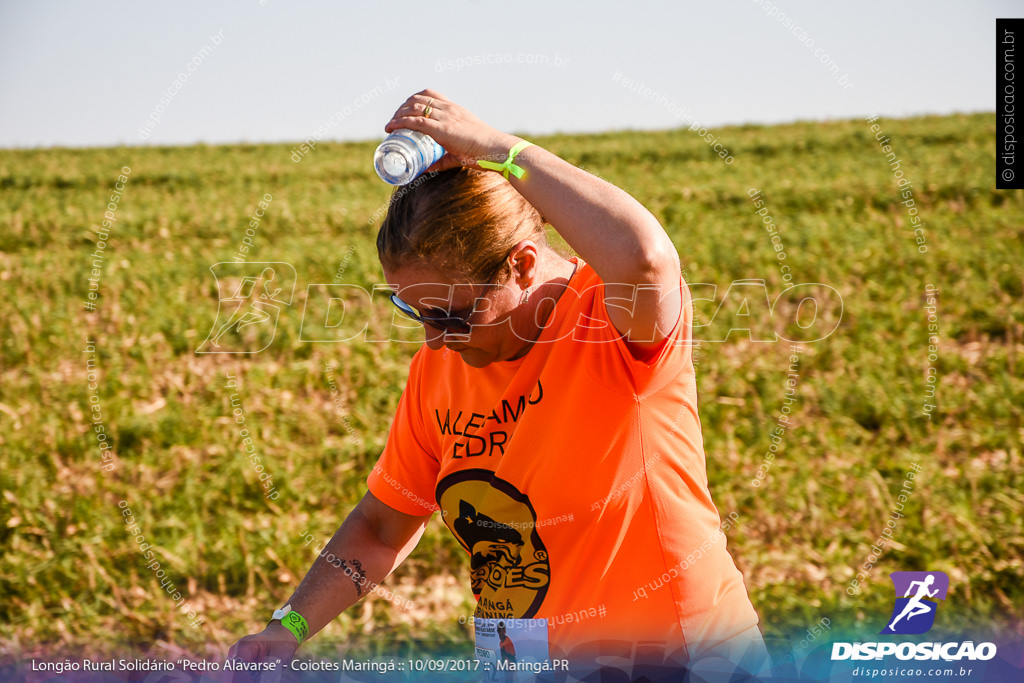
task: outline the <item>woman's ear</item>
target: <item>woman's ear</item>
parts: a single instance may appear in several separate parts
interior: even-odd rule
[[[512,274],[512,278],[522,289],[526,289],[534,284],[538,276],[539,256],[537,245],[531,240],[522,240],[513,247],[510,255]]]

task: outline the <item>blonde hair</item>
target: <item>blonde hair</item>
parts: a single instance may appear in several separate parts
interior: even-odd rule
[[[377,236],[378,255],[385,268],[396,269],[410,265],[426,265],[442,271],[454,280],[482,283],[507,274],[508,265],[505,259],[517,243],[525,239],[534,240],[541,249],[547,246],[544,220],[533,206],[500,174],[462,167],[420,177],[410,185],[396,188]]]

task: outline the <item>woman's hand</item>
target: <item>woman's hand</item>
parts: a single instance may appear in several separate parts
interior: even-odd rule
[[[477,168],[476,160],[487,160],[500,163],[504,161],[510,148],[518,142],[519,138],[499,131],[487,125],[471,113],[448,99],[437,91],[427,89],[410,96],[395,113],[384,129],[389,133],[402,128],[414,130],[429,135],[446,150],[446,154],[427,170],[432,171],[442,171],[462,165]],[[429,117],[423,114],[430,106]]]
[[[245,636],[231,647],[229,653],[229,658],[235,658],[248,662],[269,662],[276,659],[283,663],[291,662],[298,645],[295,635],[283,626],[280,621],[272,621],[262,633]],[[239,680],[246,680],[241,676],[235,676]],[[278,671],[280,671],[282,664],[278,664]]]

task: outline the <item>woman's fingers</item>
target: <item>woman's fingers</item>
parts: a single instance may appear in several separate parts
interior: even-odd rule
[[[462,162],[451,154],[446,153],[441,159],[427,169],[425,173],[432,173],[439,172],[458,167],[463,165]]]
[[[458,120],[457,116],[449,103],[439,103],[435,101],[430,104],[430,116],[425,116],[427,102],[415,102],[399,108],[385,127],[385,131],[389,133],[401,128],[407,128],[428,134],[432,131],[438,132],[439,128],[438,124],[442,123],[449,125]]]
[[[232,646],[228,655],[231,658],[236,658],[245,661],[259,661],[263,655],[261,644],[252,634],[241,639]]]
[[[389,133],[394,132],[394,130],[405,128],[429,134],[436,126],[437,122],[426,118],[421,115],[397,115],[385,126],[385,131]]]
[[[429,118],[434,116],[435,112],[439,113],[451,104],[444,96],[435,91],[427,89],[410,96],[396,111],[392,118],[392,121],[400,118],[413,117]],[[430,106],[430,117],[424,116]]]
[[[427,102],[432,100],[443,104],[450,102],[444,95],[437,91],[430,89],[425,89],[411,96],[406,102],[414,102],[425,105]]]
[[[446,154],[427,171],[442,171],[462,165],[475,166],[475,160],[494,154],[493,147],[502,134],[435,90],[425,89],[409,97],[397,110],[385,127],[387,134],[399,129],[408,129],[428,135],[446,150]]]
[[[403,106],[396,112],[393,118],[399,118],[404,116],[415,117],[430,118],[442,111],[442,105],[435,100],[430,100],[423,102],[414,102]],[[430,116],[426,116],[428,107],[430,107]]]

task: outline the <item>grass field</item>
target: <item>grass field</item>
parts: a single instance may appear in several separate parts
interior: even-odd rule
[[[374,142],[324,145],[293,164],[290,145],[0,151],[0,326],[4,330],[0,353],[0,653],[10,657],[125,651],[218,656],[239,636],[259,628],[296,585],[324,542],[365,490],[364,480],[383,445],[416,343],[312,342],[302,339],[303,310],[324,305],[315,283],[382,284],[373,244],[388,189],[370,168]],[[720,511],[739,513],[728,539],[769,638],[797,640],[824,617],[834,633],[878,633],[892,606],[891,570],[944,570],[951,588],[931,636],[969,631],[973,639],[1024,633],[1024,423],[1024,192],[994,190],[993,114],[877,121],[890,139],[924,225],[922,254],[886,155],[865,120],[717,129],[736,161],[727,167],[698,136],[685,130],[535,138],[536,143],[628,190],[658,216],[678,247],[685,275],[694,287],[701,345],[695,353],[710,481]],[[468,648],[468,560],[437,519],[413,555],[384,585],[402,598],[403,609],[375,596],[341,617],[306,647],[309,651],[372,650],[396,642]],[[263,195],[271,195],[247,260],[290,263],[296,274],[294,299],[283,307],[273,342],[258,354],[197,354],[218,313],[218,291],[210,266],[233,258]],[[784,262],[795,283],[823,283],[837,291],[821,320],[839,325],[826,339],[800,345],[795,401],[785,403],[791,344],[754,342],[772,329],[763,294],[741,309],[739,280],[764,280],[768,301],[784,290]],[[921,466],[892,539],[855,596],[846,591],[885,526],[912,463]],[[86,311],[98,227],[122,167],[131,167],[104,248],[95,311]],[[194,628],[126,530],[119,501],[128,506],[165,574],[203,622]],[[243,447],[237,407],[280,496],[269,499]],[[353,298],[351,314],[387,336],[391,308]],[[784,404],[792,416],[763,479],[753,486]],[[782,263],[749,195],[758,188],[785,247]],[[937,288],[938,348],[930,359],[926,286]],[[96,435],[94,405],[117,456],[106,469]],[[784,293],[775,312],[793,317],[796,298]],[[929,375],[936,378],[934,400],[927,397]]]

